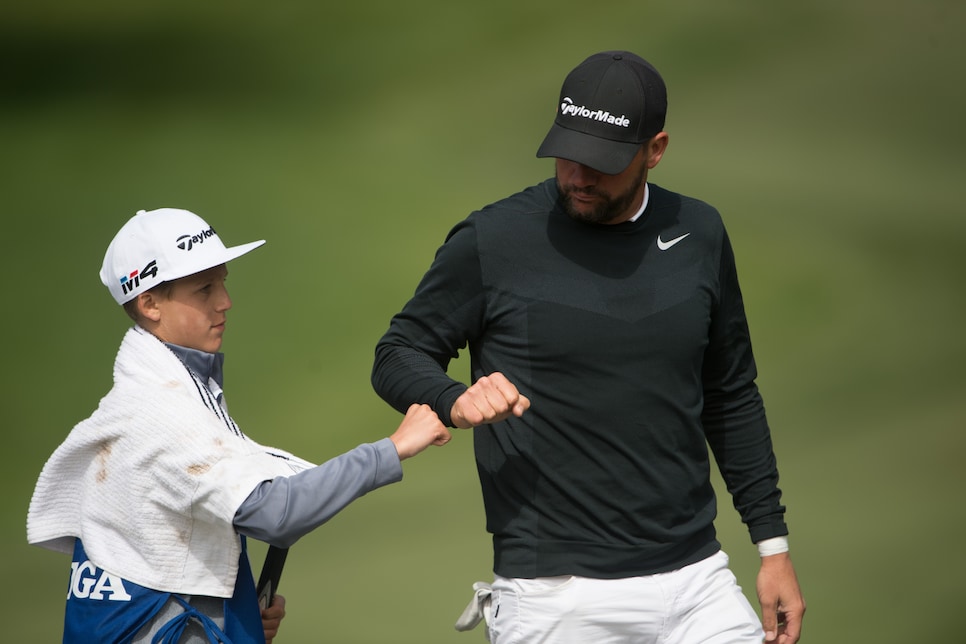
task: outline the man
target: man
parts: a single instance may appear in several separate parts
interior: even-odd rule
[[[790,643],[798,641],[805,606],[789,556],[777,472],[730,243],[718,213],[707,204],[646,182],[667,148],[665,84],[653,66],[631,52],[604,52],[587,57],[563,82],[556,119],[536,156],[556,158],[556,177],[475,212],[452,230],[416,291],[377,346],[372,379],[377,393],[399,410],[414,402],[429,404],[451,427],[472,428],[489,532],[493,533],[495,578],[485,611],[491,642],[567,642]],[[763,618],[760,623],[737,585],[714,533],[716,502],[709,476],[709,446],[762,559],[757,583]],[[450,379],[444,369],[467,343],[471,354],[472,387]]]

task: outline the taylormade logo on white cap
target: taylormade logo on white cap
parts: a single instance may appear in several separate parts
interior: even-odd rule
[[[560,108],[561,115],[588,119],[603,122],[617,126],[626,128],[630,127],[631,122],[625,115],[617,116],[612,115],[609,111],[603,110],[593,110],[584,106],[576,106],[571,98],[565,97],[562,102]]]
[[[200,244],[204,242],[206,238],[210,237],[216,234],[212,227],[210,227],[194,235],[182,235],[177,238],[176,244],[179,249],[189,251],[193,248],[195,244]]]

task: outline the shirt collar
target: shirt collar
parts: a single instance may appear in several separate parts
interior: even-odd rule
[[[635,215],[634,215],[627,221],[633,222],[637,221],[643,213],[648,205],[649,197],[649,188],[647,183],[645,183],[645,189],[641,207],[640,208]]]
[[[166,346],[175,353],[188,368],[205,383],[213,380],[219,388],[223,388],[223,370],[224,354],[220,352],[216,353],[210,353],[165,342]]]

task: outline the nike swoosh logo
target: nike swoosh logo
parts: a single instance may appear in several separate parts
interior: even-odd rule
[[[665,251],[681,241],[685,238],[691,234],[689,232],[671,240],[664,242],[659,235],[657,239],[657,246],[661,251]]]

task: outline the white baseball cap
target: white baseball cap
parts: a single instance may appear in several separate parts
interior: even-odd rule
[[[100,278],[118,304],[123,304],[159,284],[197,273],[232,260],[264,244],[265,239],[227,248],[213,228],[197,215],[187,210],[170,208],[162,208],[149,211],[141,210],[122,227],[108,247],[100,273]]]

